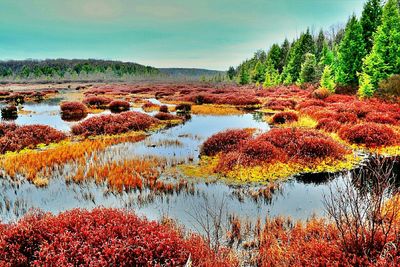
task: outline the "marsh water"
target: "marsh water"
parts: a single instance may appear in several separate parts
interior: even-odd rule
[[[55,213],[74,208],[93,208],[98,206],[129,209],[150,219],[158,219],[162,216],[166,215],[189,227],[193,224],[193,214],[198,208],[207,202],[217,206],[221,203],[225,203],[226,212],[248,219],[254,220],[259,217],[284,215],[297,219],[305,219],[313,215],[322,215],[324,211],[322,202],[324,194],[328,193],[332,183],[336,183],[349,174],[339,174],[335,176],[319,178],[317,183],[312,176],[305,176],[295,177],[281,183],[280,189],[275,191],[271,199],[261,199],[257,201],[244,192],[253,188],[257,189],[260,185],[256,184],[236,185],[219,181],[207,182],[208,177],[192,179],[188,178],[194,185],[194,190],[177,192],[169,194],[153,194],[145,190],[141,192],[135,191],[119,193],[112,193],[107,189],[107,185],[99,185],[90,181],[78,184],[66,182],[63,176],[57,175],[51,179],[47,187],[38,187],[23,179],[12,181],[3,177],[0,181],[0,217],[2,221],[15,221],[31,209],[38,209]],[[192,115],[190,119],[183,124],[153,133],[144,140],[136,143],[124,143],[112,146],[108,149],[107,154],[122,159],[149,156],[155,156],[162,157],[172,164],[179,163],[196,164],[199,157],[199,149],[201,145],[207,138],[216,133],[229,128],[255,128],[261,132],[268,131],[270,127],[266,122],[262,121],[256,112],[242,115],[212,116]],[[75,122],[67,122],[62,120],[59,113],[59,102],[64,98],[60,97],[37,103],[27,103],[22,106],[24,111],[15,121],[18,124],[45,124],[67,132]]]

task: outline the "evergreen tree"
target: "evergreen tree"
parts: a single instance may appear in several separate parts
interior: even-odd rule
[[[331,67],[328,65],[327,64],[324,68],[322,76],[320,82],[320,88],[325,88],[329,90],[330,92],[334,93],[336,85],[334,81],[334,76],[333,78]]]
[[[300,75],[299,80],[299,81],[302,85],[302,83],[310,82],[314,82],[316,77],[316,70],[317,64],[315,55],[310,53],[307,53],[305,56],[305,60],[303,64],[302,62]]]
[[[325,42],[326,44],[325,37],[323,30],[321,29],[316,40],[316,50],[315,54],[317,62],[319,62],[321,58],[324,47]]]
[[[290,44],[286,37],[285,39],[281,46],[281,54],[279,68],[278,70],[281,74],[284,68],[287,64],[290,50]]]
[[[397,0],[389,0],[383,8],[382,19],[382,23],[378,28],[374,36],[374,41],[371,53],[364,59],[363,69],[364,73],[368,75],[374,88],[376,88],[379,82],[393,74],[400,73],[400,13]]]
[[[274,86],[279,85],[280,81],[280,76],[278,72],[273,66],[272,62],[269,59],[266,64],[266,68],[265,77],[263,85],[265,88]]]
[[[319,63],[321,65],[324,67],[330,65],[328,66],[333,65],[335,57],[333,52],[329,47],[327,43],[328,42],[324,42],[323,47],[320,58]]]
[[[362,73],[360,76],[360,86],[358,92],[359,96],[362,98],[368,98],[373,96],[374,92],[375,92],[374,87],[371,81],[371,77],[367,74],[366,73]]]
[[[235,78],[236,72],[234,68],[234,67],[231,66],[231,68],[230,66],[227,72],[227,75],[230,80],[233,80],[234,76]]]
[[[251,81],[254,83],[262,83],[264,82],[265,74],[265,67],[263,63],[259,61],[258,61],[255,66],[251,73]]]
[[[367,53],[371,51],[373,44],[373,35],[376,31],[378,27],[381,23],[382,11],[381,0],[368,0],[365,4],[360,21],[363,31],[363,35],[365,46]]]
[[[362,67],[362,60],[366,54],[364,42],[362,34],[362,28],[354,14],[350,19],[346,26],[345,34],[339,46],[338,55],[338,60],[336,68],[336,81],[343,85],[354,85],[358,84],[357,73],[361,71]]]
[[[283,66],[281,66],[281,49],[279,45],[277,44],[273,44],[270,49],[267,55],[267,60],[269,60],[273,67],[273,68],[278,69],[278,70],[283,68]]]
[[[249,84],[250,80],[250,76],[248,71],[243,65],[240,69],[239,78],[239,84],[244,85]]]
[[[314,53],[315,49],[315,44],[313,38],[308,29],[305,33],[301,34],[300,38],[294,44],[290,51],[289,60],[284,72],[284,80],[288,81],[287,77],[289,74],[292,81],[298,80],[301,69],[301,64],[304,62],[306,53]]]

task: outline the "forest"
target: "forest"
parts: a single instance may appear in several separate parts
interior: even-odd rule
[[[230,67],[228,74],[231,79],[235,79],[240,84],[256,84],[266,88],[281,85],[296,84],[302,86],[312,83],[319,83],[322,89],[333,93],[337,90],[341,92],[356,92],[361,97],[370,97],[376,95],[392,96],[399,94],[400,74],[400,26],[399,5],[398,1],[388,1],[384,5],[381,0],[368,0],[364,6],[361,16],[357,18],[354,14],[350,16],[344,27],[334,26],[327,30],[322,29],[316,34],[311,33],[309,28],[297,38],[291,41],[285,39],[282,44],[277,43],[272,45],[267,51],[260,50],[256,52],[252,58],[245,61],[236,68]]]

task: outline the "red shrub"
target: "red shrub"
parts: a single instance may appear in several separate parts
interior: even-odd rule
[[[155,118],[163,121],[164,120],[176,120],[181,118],[172,114],[163,112],[160,112],[158,113],[154,116]]]
[[[76,209],[62,213],[56,216],[49,214],[36,213],[26,216],[17,223],[1,226],[0,245],[0,265],[5,266],[94,266],[184,266],[190,256],[195,266],[201,265],[205,262],[214,263],[218,266],[224,266],[235,265],[234,260],[229,260],[228,256],[217,256],[205,243],[199,236],[192,236],[185,239],[179,232],[170,226],[142,219],[131,213],[112,209],[99,208],[92,211],[87,211]]]
[[[19,127],[14,123],[0,123],[0,137],[1,137],[8,133],[8,132],[12,132],[13,131],[17,129],[15,128]]]
[[[272,122],[278,124],[290,123],[293,122],[298,121],[298,115],[294,112],[278,112],[280,113],[276,113],[272,118]]]
[[[332,94],[328,89],[324,88],[321,88],[314,90],[312,93],[313,98],[320,99],[325,99],[331,95]]]
[[[249,162],[244,162],[243,166],[244,165],[257,165],[261,163],[268,163],[276,161],[284,161],[286,158],[286,154],[281,150],[277,148],[269,142],[257,139],[249,139],[241,143],[238,150],[250,160]]]
[[[155,124],[158,120],[146,114],[135,112],[129,111],[131,112],[124,112],[120,114],[116,115],[106,115],[96,116],[88,119],[72,127],[72,133],[76,135],[83,135],[87,136],[94,135],[101,135],[105,134],[108,135],[119,134],[124,133],[130,131],[138,131],[145,130],[149,129],[151,125]]]
[[[189,113],[191,110],[191,106],[190,104],[182,103],[177,105],[176,105],[175,109],[177,112],[184,113]]]
[[[14,105],[9,105],[2,108],[1,109],[1,115],[3,119],[15,119],[18,115],[18,111],[16,106]]]
[[[26,148],[33,148],[40,144],[49,144],[53,142],[58,142],[66,138],[65,134],[49,126],[41,125],[27,125],[25,126],[16,126],[14,130],[9,130],[10,128],[14,128],[14,126],[7,126],[3,129],[9,128],[5,132],[4,136],[0,137],[0,153],[3,153],[7,151],[17,151]]]
[[[302,109],[313,106],[321,107],[325,107],[326,105],[327,104],[323,101],[322,100],[310,99],[311,100],[306,100],[302,102],[297,105],[297,109]]]
[[[169,107],[165,105],[161,105],[159,109],[160,112],[167,113],[169,112],[168,108]]]
[[[274,129],[258,137],[259,140],[265,140],[270,142],[275,146],[286,152],[290,158],[301,161],[306,164],[309,163],[309,159],[326,159],[324,158],[340,159],[347,153],[346,149],[330,137],[315,130],[291,128],[285,128],[283,129]]]
[[[398,137],[394,131],[390,128],[386,126],[381,124],[371,123],[363,123],[355,125],[346,125],[341,128],[339,132],[339,136],[343,139],[351,143],[356,144],[360,144],[364,145],[368,147],[376,147],[392,145],[398,143]]]
[[[122,100],[113,100],[109,105],[110,110],[114,112],[117,112],[126,111],[130,109],[130,103],[126,101]]]
[[[94,106],[98,108],[104,108],[113,100],[111,99],[106,97],[98,96],[89,96],[84,99],[83,102],[84,103],[90,106]]]
[[[87,113],[87,106],[80,102],[62,102],[60,106],[62,114],[66,116],[84,115],[85,114]]]
[[[294,109],[297,103],[296,101],[289,99],[273,99],[275,100],[271,100],[264,106],[267,108],[275,110]]]
[[[342,125],[341,123],[334,119],[326,118],[324,118],[319,120],[317,125],[316,128],[316,129],[323,130],[327,132],[337,132],[340,128]]]
[[[214,156],[220,152],[228,152],[237,148],[240,142],[247,139],[251,138],[252,135],[250,131],[246,130],[226,130],[228,131],[221,132],[214,135],[207,139],[203,144],[201,148],[201,155]]]
[[[388,113],[378,112],[371,112],[367,114],[364,121],[377,123],[384,124],[390,124],[394,125],[397,124],[396,116],[394,114],[387,112]]]

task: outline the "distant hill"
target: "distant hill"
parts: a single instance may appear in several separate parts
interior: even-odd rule
[[[0,80],[11,80],[15,79],[20,80],[41,80],[45,79],[66,80],[106,80],[125,79],[129,77],[159,75],[160,71],[153,67],[141,65],[136,63],[116,61],[91,59],[48,59],[44,60],[18,60],[0,61]]]
[[[187,77],[198,78],[203,76],[208,77],[216,76],[219,75],[224,75],[225,73],[224,71],[210,70],[206,69],[188,68],[159,68],[160,72],[169,76],[176,77]]]

